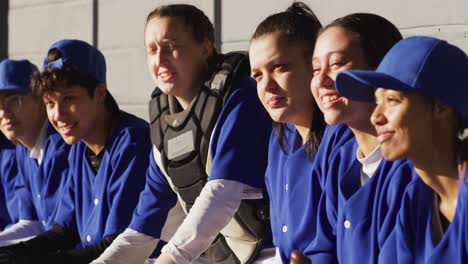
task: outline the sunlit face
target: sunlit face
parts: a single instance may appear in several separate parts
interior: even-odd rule
[[[182,19],[178,18],[164,17],[157,17],[150,20],[147,24],[145,31],[145,45],[147,57],[147,62],[150,74],[154,82],[164,93],[178,97],[184,98],[187,93],[191,94],[194,87],[198,87],[203,77],[202,74],[206,67],[208,57],[212,54],[212,47],[209,41],[197,42],[184,24]]]
[[[14,142],[23,140],[37,134],[35,130],[41,127],[44,119],[44,109],[41,100],[30,95],[26,95],[7,93],[0,93],[0,129],[9,140]]]
[[[319,107],[324,114],[325,120],[328,124],[337,124],[342,123],[349,124],[357,120],[368,119],[373,107],[372,104],[353,101],[343,97],[339,94],[335,87],[335,82],[336,76],[339,71],[353,69],[371,69],[367,63],[358,41],[349,33],[340,27],[335,26],[327,29],[318,37],[316,44],[312,61],[313,67],[313,78],[311,84],[312,93]]]
[[[422,152],[426,146],[432,142],[432,117],[433,109],[429,101],[420,95],[412,93],[407,93],[379,88],[375,93],[377,105],[371,117],[371,121],[378,133],[378,140],[381,146],[382,153],[385,158],[389,160],[393,160],[403,158],[407,158],[411,159]]]
[[[265,36],[255,39],[251,43],[249,52],[251,67],[251,76],[257,81],[257,93],[263,105],[275,122],[283,123],[290,122],[296,125],[310,125],[312,118],[312,113],[315,103],[309,89],[310,81],[312,77],[311,64],[308,58],[305,57],[305,51],[303,46],[299,43],[292,43],[282,38],[276,33],[272,33]]]
[[[43,98],[46,106],[47,114],[49,120],[54,127],[61,135],[64,140],[67,144],[72,144],[76,143],[80,140],[86,141],[94,137],[95,133],[100,133],[94,129],[97,127],[98,114],[102,114],[102,107],[104,107],[104,102],[106,91],[105,87],[101,85],[97,87],[92,98],[88,93],[85,87],[77,85],[72,85],[51,91],[46,93]]]

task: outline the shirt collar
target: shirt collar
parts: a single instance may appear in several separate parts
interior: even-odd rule
[[[383,157],[381,151],[380,145],[379,145],[367,156],[362,158],[358,158],[360,157],[359,153],[360,151],[361,150],[357,149],[356,156],[358,160],[362,165],[362,171],[369,179],[377,169]]]
[[[32,150],[31,151],[29,157],[37,160],[39,165],[41,164],[43,159],[44,153],[45,143],[47,134],[48,126],[48,121],[46,120],[43,125],[41,129],[40,133],[37,139],[36,138],[36,143]]]

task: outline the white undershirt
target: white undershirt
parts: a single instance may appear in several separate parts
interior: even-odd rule
[[[362,157],[362,152],[358,149],[356,153],[356,156],[358,160],[362,165],[361,174],[361,186],[363,186],[372,176],[377,169],[383,157],[381,151],[380,145],[379,145],[366,157]]]
[[[27,240],[35,236],[44,231],[43,225],[39,221],[35,221],[20,219],[19,221],[1,232],[0,233],[0,246],[12,245],[22,241]],[[43,158],[44,154],[44,150],[47,133],[48,125],[48,121],[46,120],[43,125],[33,148],[30,153],[29,157],[37,160],[39,165],[42,163]]]
[[[36,141],[35,145],[31,151],[29,157],[37,160],[39,165],[41,165],[43,158],[44,154],[44,150],[47,133],[48,127],[48,121],[46,120],[43,125],[41,129],[40,133]]]
[[[172,238],[165,247],[161,251],[168,254],[179,264],[196,262],[205,263],[201,258],[195,261],[210,245],[217,235],[229,222],[238,209],[242,199],[256,199],[260,198],[259,193],[252,192],[252,187],[242,183],[234,181],[221,179],[210,181],[205,185],[195,203],[189,213]],[[152,252],[158,243],[159,239],[148,236],[131,229],[127,229],[124,233],[120,234],[99,258],[92,262],[94,264],[115,263],[142,263]],[[266,249],[261,252],[258,260],[262,259],[262,263],[274,263],[267,260],[274,258],[274,250]]]

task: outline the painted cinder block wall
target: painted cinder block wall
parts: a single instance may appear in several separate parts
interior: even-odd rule
[[[204,11],[217,26],[216,35],[220,38],[218,45],[222,52],[247,49],[249,40],[257,24],[270,14],[283,10],[293,1],[289,0],[197,0],[190,1],[110,0],[0,0],[5,2],[0,7],[0,16],[8,16],[7,20],[0,18],[1,28],[7,28],[6,33],[0,32],[0,49],[7,49],[0,56],[6,55],[11,58],[27,58],[40,66],[47,49],[54,41],[64,38],[79,38],[95,45],[105,54],[108,65],[107,86],[123,109],[147,119],[147,104],[153,85],[148,73],[143,45],[143,29],[147,13],[158,5],[172,3],[189,3],[195,5]],[[340,16],[356,12],[370,12],[380,14],[394,23],[406,36],[415,35],[430,35],[445,39],[468,52],[468,0],[395,0],[391,1],[377,0],[309,0],[305,2],[314,10],[324,25]]]

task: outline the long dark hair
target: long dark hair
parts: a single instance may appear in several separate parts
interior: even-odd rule
[[[367,13],[354,13],[337,19],[326,26],[319,32],[319,35],[331,27],[340,27],[352,35],[357,40],[358,40],[368,65],[375,69],[379,64],[385,55],[396,43],[402,39],[402,36],[396,26],[386,19],[378,15]]]
[[[313,53],[315,41],[322,26],[319,20],[310,8],[305,4],[301,2],[294,2],[287,10],[282,12],[271,15],[260,23],[252,37],[251,41],[272,33],[278,33],[288,41],[302,43],[304,50],[304,55],[310,64]],[[312,115],[312,126],[309,132],[308,139],[306,143],[306,151],[311,157],[315,154],[322,139],[326,125],[323,114],[316,105]],[[274,122],[274,130],[277,136],[280,145],[283,151],[290,147],[285,138],[285,130],[288,129],[284,124]]]

